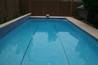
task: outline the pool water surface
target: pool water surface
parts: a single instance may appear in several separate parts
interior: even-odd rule
[[[51,18],[47,19],[47,18],[33,18],[29,19],[24,23],[16,28],[12,31],[10,32],[0,39],[0,65],[98,65],[98,41],[93,38],[89,35],[74,25],[67,20],[63,18],[57,18],[59,19]]]

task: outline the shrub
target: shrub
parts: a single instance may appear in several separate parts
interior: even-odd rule
[[[91,10],[97,12],[98,12],[98,0],[83,0],[84,5],[87,10]]]

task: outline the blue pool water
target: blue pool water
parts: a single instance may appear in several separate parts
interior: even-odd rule
[[[24,23],[18,27],[16,28],[5,36],[0,39],[0,65],[98,65],[98,41],[93,38],[83,31],[68,21],[69,20],[63,19],[54,19],[56,18],[50,19],[38,19],[34,18],[36,19],[29,19]]]

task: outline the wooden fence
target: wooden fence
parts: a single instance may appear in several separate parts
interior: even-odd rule
[[[57,0],[53,1],[43,1],[45,2],[41,1],[35,1],[31,0],[29,6],[30,8],[29,9],[32,14],[32,15],[37,16],[41,16],[47,14],[49,14],[53,16],[72,16],[78,6],[82,4],[81,2],[72,2],[74,3],[69,2],[55,1]]]
[[[28,10],[26,10],[27,8],[28,7],[30,7],[26,5],[27,1],[26,3],[27,0],[0,0],[0,23],[3,23],[12,19],[20,16],[21,15],[26,14]],[[27,7],[25,8],[23,8],[23,7]],[[21,2],[22,2],[22,3],[21,4]],[[22,12],[23,11],[25,12]]]
[[[13,18],[18,16],[20,12],[19,9],[20,9],[19,6],[19,0],[0,0],[0,23],[7,21]]]
[[[74,3],[68,2],[62,2],[58,0],[49,0],[51,1],[47,0],[48,1],[42,0],[0,0],[0,23],[3,23],[14,18],[18,17],[18,16],[28,13],[29,12],[33,13],[31,14],[37,16],[42,16],[48,13],[48,14],[56,16],[71,16],[74,11],[75,11],[77,6],[81,5],[81,3],[79,2],[72,2]],[[72,3],[72,7],[71,9],[71,5]]]

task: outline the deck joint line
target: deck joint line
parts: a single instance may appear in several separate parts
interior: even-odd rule
[[[68,64],[71,65],[67,55],[67,53],[65,49],[62,41],[59,35],[60,34],[57,34],[59,38],[63,49],[66,57],[67,59]],[[55,23],[54,26],[57,33],[57,29]]]
[[[27,47],[25,52],[20,63],[20,65],[22,65],[23,62],[27,52],[32,41],[33,37],[34,36],[32,36]],[[32,35],[34,35],[36,32],[38,28],[39,24],[36,26],[36,28]]]

